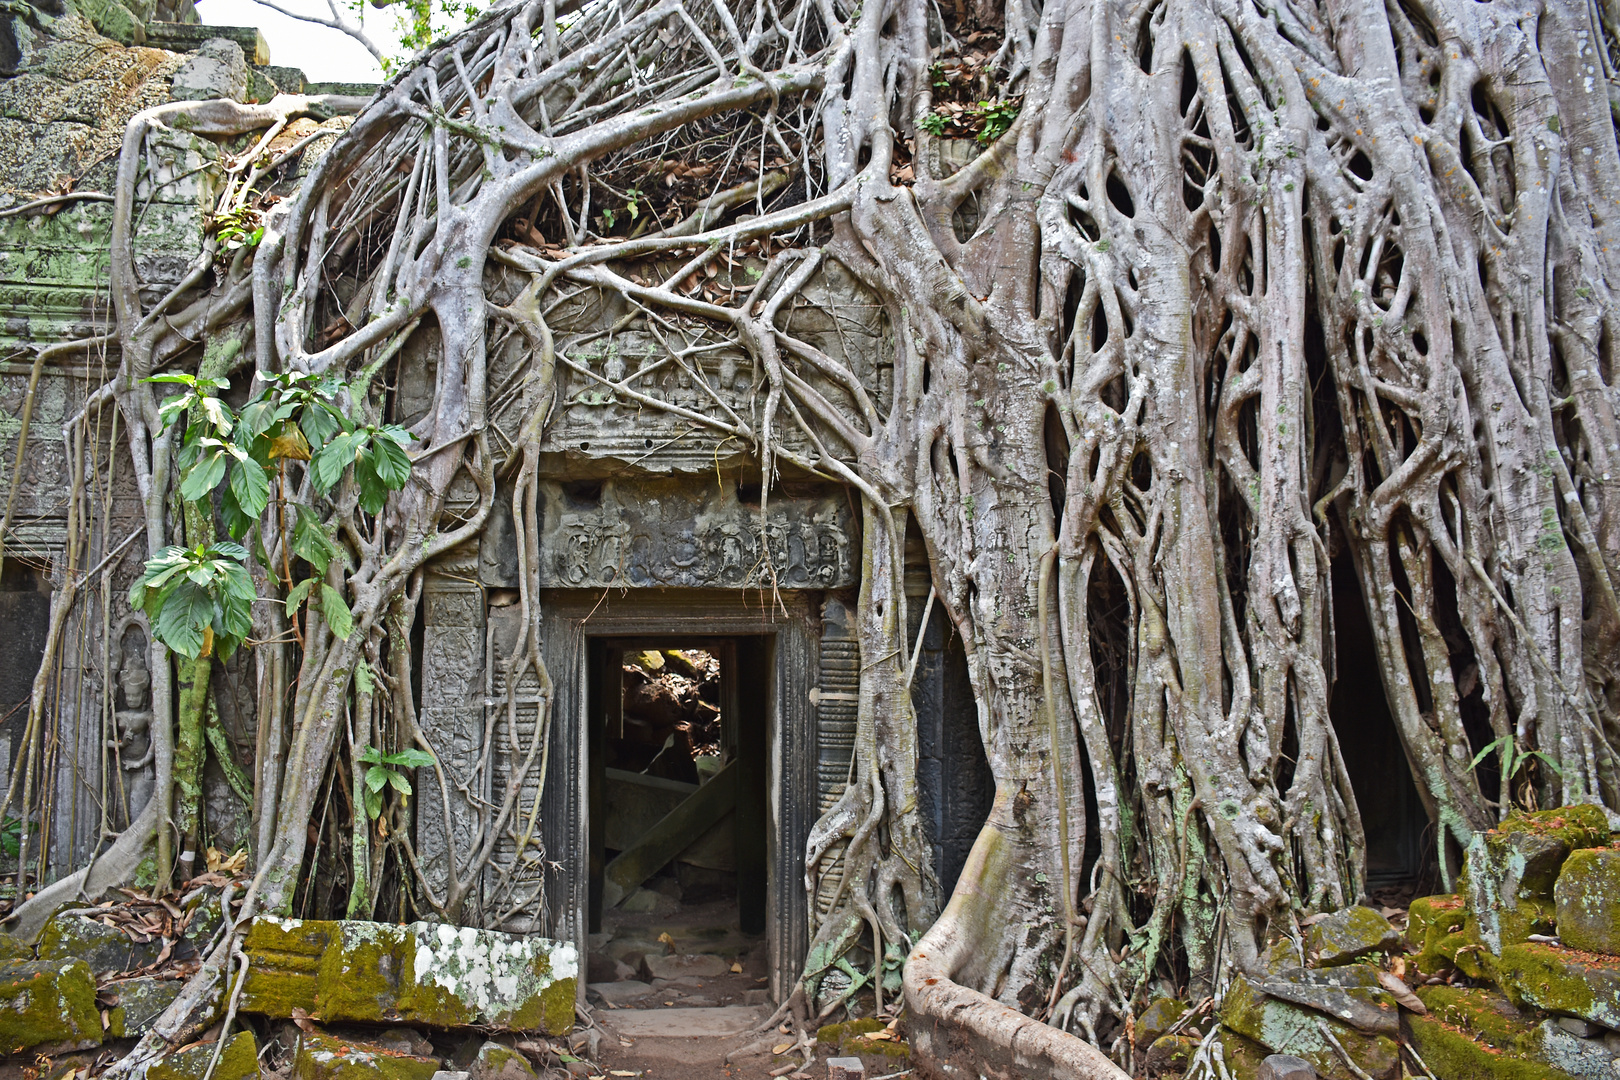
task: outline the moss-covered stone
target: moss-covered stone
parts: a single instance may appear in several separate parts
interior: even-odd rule
[[[1470,915],[1477,921],[1479,940],[1493,956],[1500,956],[1505,946],[1528,940],[1530,934],[1552,934],[1557,922],[1552,892],[1561,868],[1572,851],[1608,845],[1610,833],[1606,817],[1600,807],[1582,805],[1537,812],[1514,812],[1496,829],[1476,834],[1468,847],[1465,872],[1459,880],[1459,893],[1464,897]]]
[[[1393,997],[1380,981],[1378,969],[1368,964],[1347,964],[1324,969],[1299,969],[1285,970],[1262,980],[1258,985],[1269,996],[1314,1010],[1336,1018],[1362,1031],[1394,1035],[1398,1029],[1398,1008]]]
[[[216,1049],[215,1043],[200,1043],[178,1050],[148,1067],[146,1075],[149,1080],[202,1080]],[[252,1033],[244,1031],[230,1036],[225,1044],[213,1073],[213,1080],[249,1080],[259,1075],[257,1043]]]
[[[1329,966],[1350,963],[1373,954],[1394,951],[1401,942],[1400,934],[1385,917],[1368,907],[1355,905],[1330,914],[1309,927],[1306,938],[1306,950],[1318,965]]]
[[[429,1080],[439,1069],[440,1059],[407,1055],[375,1046],[348,1043],[322,1033],[305,1033],[300,1039],[292,1073],[294,1080]]]
[[[1583,951],[1620,955],[1620,850],[1613,848],[1575,850],[1566,861],[1554,889],[1558,934],[1566,946]]]
[[[493,1041],[486,1041],[479,1048],[476,1055],[467,1066],[468,1080],[535,1080],[538,1073],[526,1057],[512,1048]]]
[[[1189,1009],[1186,1003],[1170,997],[1160,997],[1152,1002],[1135,1021],[1134,1028],[1135,1041],[1139,1048],[1146,1048],[1166,1034],[1169,1030]]]
[[[41,933],[38,943],[38,958],[43,961],[84,960],[99,978],[149,966],[156,962],[165,947],[161,938],[146,934],[147,941],[136,940],[120,929],[100,922],[86,915],[63,913],[51,918]]]
[[[1528,1004],[1555,1013],[1580,1017],[1609,1028],[1620,1028],[1620,959],[1605,955],[1578,951],[1540,943],[1525,943],[1506,947],[1497,968],[1497,984],[1518,1005]]]
[[[265,918],[256,921],[244,944],[251,960],[243,1008],[276,1016],[290,1016],[294,1007],[331,1022],[414,1022],[440,1027],[474,1026],[564,1034],[572,1028],[578,957],[572,944],[463,927],[417,923],[406,926],[364,922],[316,922]]]
[[[1261,1063],[1271,1052],[1256,1041],[1223,1027],[1217,1038],[1220,1048],[1223,1062],[1229,1075],[1235,1080],[1256,1080]]]
[[[112,1038],[137,1037],[146,1033],[152,1024],[175,999],[185,985],[182,980],[141,977],[104,984],[101,990],[102,998],[114,1002],[108,1012],[107,1037]]]
[[[1148,1076],[1157,1077],[1169,1074],[1173,1075],[1183,1073],[1190,1067],[1199,1047],[1201,1039],[1183,1035],[1164,1035],[1154,1040],[1148,1047],[1143,1058],[1144,1067]]]
[[[1407,946],[1416,954],[1415,963],[1420,971],[1431,974],[1443,967],[1452,967],[1451,961],[1438,951],[1439,944],[1445,937],[1462,929],[1467,914],[1465,905],[1461,897],[1454,894],[1444,894],[1414,899],[1409,906],[1406,933]]]
[[[886,1024],[874,1018],[862,1018],[842,1023],[823,1026],[818,1030],[817,1042],[824,1056],[853,1056],[878,1058],[890,1063],[909,1058],[910,1048],[908,1042],[898,1038],[871,1038],[886,1029]]]
[[[1310,1008],[1276,999],[1237,975],[1228,989],[1219,1012],[1222,1023],[1233,1031],[1266,1047],[1270,1052],[1291,1054],[1309,1061],[1325,1080],[1350,1080],[1353,1076],[1325,1034],[1324,1026],[1362,1070],[1377,1080],[1396,1076],[1399,1065],[1397,1044],[1390,1036],[1368,1034]]]
[[[1524,1016],[1506,998],[1486,988],[1420,987],[1417,993],[1429,1011],[1427,1017],[1408,1012],[1402,1016],[1406,1036],[1439,1080],[1554,1080],[1566,1075],[1538,1058],[1539,1034],[1537,1018]]]
[[[65,1050],[80,1049],[100,1045],[102,1030],[95,1000],[96,986],[89,965],[82,960],[13,962],[0,967],[0,1054],[10,1054],[45,1045]]]

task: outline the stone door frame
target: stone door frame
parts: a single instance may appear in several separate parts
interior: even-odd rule
[[[757,591],[695,589],[543,590],[540,595],[544,657],[555,688],[552,718],[551,764],[543,798],[542,816],[547,857],[563,868],[548,880],[549,935],[576,943],[584,972],[588,963],[589,811],[588,637],[677,636],[761,636],[772,640],[772,676],[767,698],[767,936],[772,997],[779,1002],[792,992],[808,948],[809,912],[804,883],[804,853],[809,830],[817,815],[817,749],[814,695],[819,673],[820,592],[782,591],[779,604]]]

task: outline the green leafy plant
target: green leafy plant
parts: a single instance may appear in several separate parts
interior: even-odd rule
[[[143,573],[130,590],[130,605],[147,612],[155,636],[174,652],[191,660],[206,652],[226,659],[247,637],[252,628],[251,609],[256,593],[245,565],[248,552],[236,543],[222,542],[188,549],[169,545],[147,562]]]
[[[633,187],[626,190],[626,195],[627,199],[626,208],[626,212],[632,220],[638,219],[639,213],[639,200],[643,197],[643,193],[638,189]]]
[[[413,794],[412,785],[401,770],[430,766],[434,761],[433,756],[421,750],[412,748],[386,755],[374,747],[365,747],[359,755],[358,760],[369,765],[364,776],[364,805],[368,818],[375,820],[381,814],[385,789],[391,787],[405,795]]]
[[[212,225],[221,253],[232,253],[243,248],[255,248],[262,240],[265,230],[260,222],[261,216],[251,205],[244,205],[215,216],[212,220]]]
[[[6,857],[17,858],[20,853],[22,821],[17,817],[6,817],[0,825],[0,850]]]
[[[1509,733],[1489,743],[1476,754],[1470,764],[1470,769],[1474,769],[1494,752],[1501,751],[1501,772],[1504,795],[1519,778],[1520,774],[1532,760],[1537,760],[1557,775],[1562,776],[1562,769],[1551,757],[1539,750],[1524,750],[1519,747],[1513,734]]]
[[[981,100],[970,112],[982,123],[976,139],[982,144],[991,143],[1008,131],[1019,114],[1021,107],[1021,103],[1014,99],[999,99],[995,101]]]
[[[918,126],[936,137],[943,134],[949,121],[945,114],[935,111],[923,117],[919,122]]]

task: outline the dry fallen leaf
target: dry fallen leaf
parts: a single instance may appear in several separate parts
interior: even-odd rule
[[[742,973],[743,969],[740,963],[735,962],[731,965],[730,969],[732,973]]]
[[[776,1045],[772,1051],[773,1055],[778,1055],[783,1054],[791,1050],[794,1044],[789,1042]]]
[[[667,931],[660,934],[657,940],[661,943],[672,946],[674,945],[674,939]]]
[[[1380,983],[1396,1000],[1401,1006],[1419,1015],[1427,1015],[1427,1010],[1423,1003],[1406,985],[1403,980],[1388,972],[1380,971],[1378,977]]]
[[[618,1077],[639,1077],[643,1075],[640,1071],[616,1070],[611,1070],[610,1075]]]

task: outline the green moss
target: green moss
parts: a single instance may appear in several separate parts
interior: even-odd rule
[[[1345,1074],[1342,1060],[1319,1026],[1324,1024],[1359,1067],[1375,1077],[1391,1073],[1398,1065],[1398,1050],[1395,1041],[1387,1036],[1367,1034],[1317,1011],[1273,998],[1238,975],[1228,989],[1221,1006],[1220,1019],[1225,1026],[1276,1053],[1291,1054],[1309,1061],[1323,1077],[1337,1077]]]
[[[250,960],[240,1008],[244,1010],[282,1018],[290,1018],[295,1007],[311,1014],[316,1008],[316,977],[336,924],[323,921],[304,921],[266,916],[255,919],[246,936],[243,948]]]
[[[886,1024],[874,1018],[862,1018],[842,1023],[823,1026],[817,1032],[817,1042],[825,1056],[868,1056],[891,1060],[908,1058],[910,1053],[909,1044],[900,1039],[875,1039],[867,1037],[885,1030]]]
[[[1429,1010],[1429,1016],[1406,1014],[1407,1038],[1439,1080],[1558,1080],[1566,1074],[1530,1057],[1537,1043],[1535,1020],[1521,1015],[1505,998],[1489,990],[1446,987],[1423,987],[1417,992]]]
[[[433,1058],[423,1058],[398,1053],[376,1046],[350,1044],[320,1033],[306,1033],[300,1040],[293,1071],[296,1080],[429,1080],[439,1070],[440,1060]]]
[[[1539,943],[1525,943],[1505,948],[1496,972],[1498,984],[1516,1005],[1528,1004],[1547,1011],[1581,1017],[1609,1028],[1620,1028],[1620,960],[1604,955],[1580,952]]]
[[[1157,1076],[1166,1073],[1181,1073],[1186,1071],[1191,1064],[1200,1044],[1200,1038],[1183,1035],[1164,1035],[1154,1040],[1147,1048],[1144,1059],[1148,1075]]]
[[[1524,811],[1513,811],[1493,832],[1506,835],[1534,835],[1557,838],[1571,850],[1606,846],[1610,841],[1611,834],[1607,818],[1601,806],[1582,804],[1534,812]]]
[[[1223,1028],[1218,1037],[1224,1064],[1233,1080],[1256,1080],[1261,1062],[1271,1053],[1264,1046],[1230,1029]]]
[[[1477,924],[1479,941],[1494,955],[1500,955],[1503,947],[1528,940],[1531,934],[1551,934],[1557,924],[1553,893],[1556,880],[1570,851],[1607,844],[1609,836],[1606,818],[1598,807],[1579,806],[1532,813],[1515,811],[1496,829],[1475,835],[1468,846],[1465,871],[1458,880],[1458,889]]]
[[[1375,953],[1393,951],[1400,944],[1400,935],[1384,916],[1367,907],[1355,905],[1329,915],[1309,928],[1306,938],[1306,950],[1319,965],[1326,966],[1345,964]]]
[[[111,1038],[135,1037],[146,1033],[150,1026],[170,1003],[177,997],[184,985],[182,980],[145,977],[106,984],[102,989],[101,994],[116,1001],[108,1013],[107,1036]]]
[[[1558,932],[1565,946],[1583,951],[1620,955],[1620,850],[1603,848],[1575,850],[1566,861],[1557,881],[1554,892]]]
[[[216,1047],[215,1043],[201,1043],[172,1053],[149,1067],[146,1074],[148,1080],[202,1080]],[[245,1031],[229,1036],[213,1074],[214,1080],[248,1080],[259,1075],[258,1060],[258,1049],[254,1035]]]
[[[41,961],[57,961],[84,960],[97,975],[114,974],[147,966],[155,962],[164,948],[162,940],[154,936],[149,942],[137,942],[118,929],[82,915],[58,914],[47,923],[38,942],[38,956]]]
[[[83,960],[14,962],[0,969],[0,1054],[10,1054],[45,1044],[59,1045],[66,1049],[79,1049],[100,1044],[102,1027],[95,1001],[96,985],[89,966]]]
[[[1188,1010],[1188,1004],[1173,998],[1161,997],[1151,1003],[1136,1020],[1134,1027],[1135,1041],[1139,1047],[1147,1047],[1162,1037]]]

